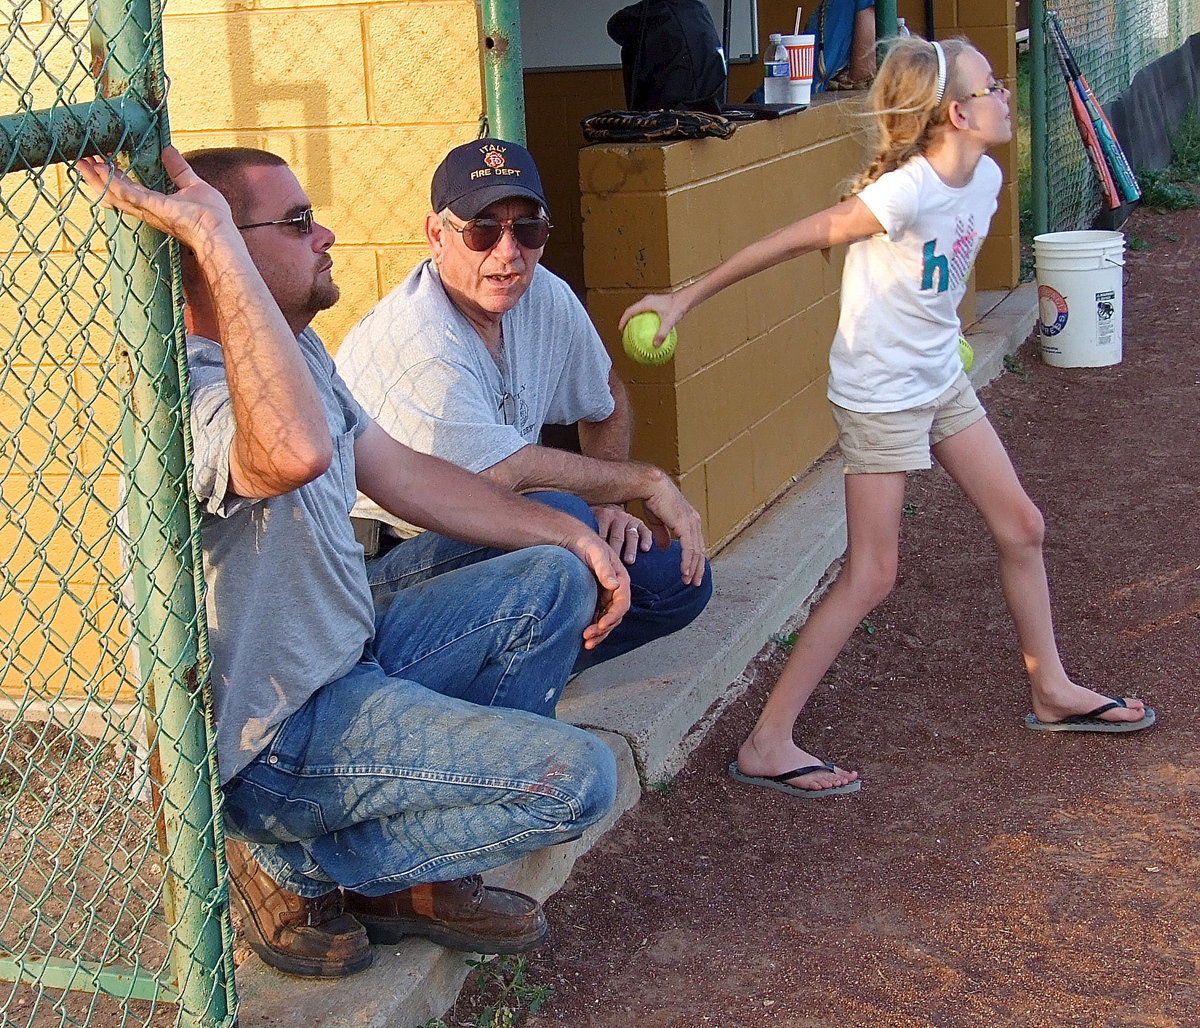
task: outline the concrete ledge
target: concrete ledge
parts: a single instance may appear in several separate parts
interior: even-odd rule
[[[1037,285],[1030,281],[1011,291],[997,291],[983,292],[977,295],[978,321],[963,332],[975,351],[975,363],[969,378],[977,390],[1004,373],[1004,358],[1017,350],[1036,328],[1038,313]]]
[[[846,548],[841,464],[825,458],[713,560],[714,598],[690,628],[589,670],[570,683],[558,708],[559,716],[582,726],[601,727],[624,736],[632,749],[644,786],[674,775],[703,736],[706,725],[733,699],[728,688],[766,641],[811,595],[827,568]]]

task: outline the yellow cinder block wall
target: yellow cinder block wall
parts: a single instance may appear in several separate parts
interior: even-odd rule
[[[688,341],[671,364],[655,370],[633,365],[622,355],[614,324],[624,306],[647,291],[677,288],[709,269],[740,246],[837,198],[837,185],[861,164],[862,156],[845,103],[819,107],[799,117],[741,126],[729,143],[711,140],[657,146],[588,148],[579,153],[579,194],[571,176],[582,139],[577,121],[590,112],[624,105],[620,69],[526,74],[530,146],[539,160],[555,212],[556,232],[545,262],[580,290],[632,395],[636,416],[635,455],[671,470],[706,520],[708,539],[719,548],[834,442],[824,395],[827,349],[836,321],[840,256],[811,256],[730,289],[680,328]],[[1019,252],[1015,141],[993,152],[1006,174],[1000,204],[960,313],[968,324],[976,312],[974,289],[1006,289],[1018,283]],[[1012,0],[962,0],[935,8],[936,36],[966,35],[985,53],[999,78],[1015,79],[1015,7]],[[796,6],[775,0],[759,0],[759,34],[791,29]],[[731,68],[730,96],[748,95],[762,77],[754,65]],[[901,0],[899,11],[919,33],[925,30],[923,3]],[[583,223],[574,221],[577,194]],[[583,254],[575,247],[582,228]]]
[[[275,151],[289,161],[313,202],[319,219],[336,232],[335,277],[343,291],[340,305],[319,317],[314,325],[332,351],[349,328],[427,252],[422,229],[432,171],[448,149],[476,137],[484,105],[479,14],[476,0],[375,0],[369,3],[347,3],[342,0],[173,0],[163,23],[166,66],[173,83],[169,97],[173,138],[179,146],[250,145]]]
[[[942,0],[935,4],[935,17],[940,36],[942,23],[954,27],[944,35],[958,34],[966,37],[987,57],[997,78],[1006,81],[1014,91],[1010,102],[1015,130],[1017,117],[1015,92],[1017,72],[1015,35],[1016,27],[1016,8],[1013,0]],[[988,290],[1012,288],[1019,280],[1020,246],[1019,227],[1018,155],[1015,136],[1006,146],[993,148],[990,152],[1000,165],[1005,177],[998,209],[976,263],[975,271],[978,288]]]
[[[32,713],[88,695],[110,700],[125,681],[120,659],[128,632],[118,587],[122,556],[116,529],[120,501],[115,442],[119,434],[118,391],[128,379],[128,365],[115,350],[111,319],[112,302],[106,291],[107,256],[90,249],[85,234],[92,217],[89,205],[76,198],[62,210],[55,204],[67,191],[66,171],[54,166],[37,177],[16,173],[0,182],[7,211],[21,214],[0,219],[0,242],[4,255],[3,291],[0,295],[0,331],[5,337],[0,403],[4,473],[0,486],[0,551],[4,559],[5,585],[0,596],[0,638],[6,656],[0,672],[0,716],[18,707]]]
[[[988,58],[997,77],[1016,84],[1016,51],[1015,44],[1016,0],[934,0],[934,28],[937,39],[964,35]],[[997,213],[976,264],[977,287],[982,290],[1008,289],[1018,284],[1020,253],[1016,139],[1005,146],[993,148],[991,155],[996,158],[1004,173],[1004,184]],[[788,0],[758,0],[760,50],[770,32],[791,31],[794,22],[796,5]],[[897,0],[897,12],[915,35],[926,35],[925,0]],[[761,81],[761,70],[755,67],[735,66],[731,69],[731,96],[740,97]],[[1015,120],[1016,113],[1014,96],[1013,113]]]
[[[579,151],[585,142],[579,122],[586,116],[610,108],[619,109],[625,106],[622,76],[619,68],[568,71],[527,72],[524,76],[528,146],[538,165],[549,203],[554,228],[543,257],[544,264],[571,284],[581,296],[585,287],[583,276],[583,239],[580,204]]]
[[[273,150],[289,160],[323,221],[339,237],[332,256],[343,299],[315,325],[332,351],[350,326],[426,252],[422,229],[432,171],[448,148],[476,137],[484,104],[477,0],[171,0],[163,24],[172,139],[180,149],[217,145],[249,145]],[[0,298],[0,332],[14,339],[24,331],[46,342],[29,361],[10,343],[6,364],[54,396],[53,417],[8,411],[5,426],[25,426],[5,444],[22,455],[2,482],[9,520],[0,526],[0,547],[20,588],[5,595],[0,611],[7,637],[23,640],[0,685],[0,709],[10,708],[32,689],[53,704],[76,702],[87,694],[128,697],[119,652],[127,631],[113,583],[121,580],[121,558],[111,526],[119,505],[118,466],[108,446],[119,420],[115,387],[94,395],[94,381],[113,376],[100,349],[72,375],[62,373],[62,352],[83,337],[76,319],[86,319],[95,296],[62,292],[68,271]],[[66,223],[49,203],[27,205],[51,230],[30,229],[22,239],[52,240],[51,266],[69,269],[91,213],[76,199]],[[70,47],[46,44],[46,68],[84,100],[93,95],[85,58],[73,60]],[[6,223],[0,233],[13,283],[38,269]],[[21,19],[30,33],[54,28],[41,5],[21,8]],[[14,81],[31,81],[31,57],[22,47],[11,47]],[[33,106],[49,106],[57,92],[47,79],[33,84]],[[18,175],[3,180],[6,201],[32,190]],[[57,167],[45,176],[52,193],[64,194],[67,176]],[[80,476],[102,470],[89,503]],[[104,254],[96,254],[94,274],[103,282]],[[60,455],[44,463],[48,444]],[[5,98],[14,109],[19,101],[11,90]]]
[[[480,67],[481,41],[476,0],[172,0],[163,23],[173,139],[178,146],[251,145],[278,151],[292,164],[322,218],[339,235],[334,255],[343,301],[315,324],[332,351],[351,325],[425,253],[422,224],[431,172],[448,148],[474,137],[484,104]],[[640,201],[608,205],[612,185],[599,155],[580,188],[578,117],[623,103],[619,70],[556,76],[526,75],[530,144],[545,173],[557,230],[546,261],[583,291],[611,349],[617,312],[646,289],[675,286],[772,226],[781,209],[752,201],[760,195],[786,195],[796,216],[832,197],[833,183],[853,162],[853,144],[838,129],[808,142],[785,138],[800,122],[743,126],[738,138],[753,151],[738,168],[721,166],[716,141],[682,144],[695,163],[686,172],[665,159],[655,184],[644,183]],[[728,293],[682,327],[689,340],[675,363],[655,372],[620,364],[635,393],[640,454],[674,471],[708,522],[709,538],[722,542],[833,439],[823,396],[824,348],[796,340],[830,338],[839,259],[813,256]],[[57,582],[27,574],[32,605],[4,617],[84,622],[121,632],[119,606],[97,583],[119,570],[109,522],[119,503],[115,468],[94,487],[102,503],[81,528],[94,560],[61,561],[80,608],[70,614],[51,595]],[[35,672],[64,696],[81,695],[87,668],[100,668],[109,683],[121,681],[104,628],[64,663],[62,649],[29,642],[1,687],[13,696]],[[965,33],[978,43],[1004,78],[1014,75],[1012,0],[936,0],[938,34]],[[978,267],[980,286],[993,289],[1016,281],[1016,231],[1015,154],[1000,155],[1010,184]],[[111,373],[99,359],[81,365],[79,388],[68,388],[52,434],[68,425],[114,426],[118,419],[111,389],[92,397],[85,379]],[[795,4],[759,0],[761,34],[791,26]],[[32,515],[48,522],[80,505],[65,474],[50,510]],[[61,49],[50,49],[47,61],[63,81],[81,79],[86,62],[69,62]],[[757,65],[733,67],[730,94],[737,99],[758,85]],[[629,249],[627,232],[644,233],[668,225],[667,244]],[[47,553],[58,554],[78,544],[67,527],[47,537]],[[613,247],[584,246],[584,220],[592,218]],[[79,238],[54,234],[54,257],[66,266]],[[20,17],[28,29],[51,24],[43,8],[25,4]],[[10,444],[29,454],[40,445],[33,422]],[[618,271],[610,262],[621,252],[638,256],[638,275]],[[804,175],[783,172],[786,154],[808,153]],[[2,552],[22,554],[17,534],[0,528]],[[11,308],[0,306],[0,329],[14,329],[20,321]],[[77,449],[101,461],[103,433]],[[900,13],[921,26],[916,0],[900,0]],[[4,481],[6,495],[21,492],[21,473],[13,470]],[[37,105],[51,102],[56,90],[34,86]],[[57,168],[46,178],[63,192],[66,178]],[[711,340],[745,338],[725,352]],[[656,203],[669,218],[650,214]]]
[[[1015,128],[1017,114],[1015,92],[1016,68],[1016,5],[1014,0],[934,0],[934,25],[937,39],[964,36],[987,57],[997,78],[1006,80],[1014,90],[1011,104]],[[1004,177],[999,206],[976,263],[975,272],[977,287],[982,290],[1008,289],[1018,284],[1020,257],[1017,143],[1015,137],[1007,145],[993,148],[990,153],[1000,164]],[[897,0],[897,11],[915,34],[926,34],[925,0]]]
[[[670,471],[705,519],[706,539],[719,548],[830,447],[836,437],[825,396],[828,346],[836,325],[842,251],[810,254],[729,288],[680,323],[681,345],[671,363],[653,368],[631,363],[622,353],[615,325],[623,308],[646,293],[670,290],[697,278],[737,250],[789,220],[815,212],[836,199],[840,182],[862,159],[847,102],[818,106],[801,116],[742,125],[733,139],[586,148],[580,155],[588,307],[629,389],[637,417],[636,454]]]

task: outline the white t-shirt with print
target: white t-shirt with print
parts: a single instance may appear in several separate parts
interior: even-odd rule
[[[528,290],[502,318],[503,362],[498,364],[471,323],[449,300],[433,261],[424,260],[349,332],[337,353],[337,369],[361,405],[385,430],[406,445],[479,473],[528,445],[537,443],[544,425],[604,421],[616,407],[609,384],[610,358],[581,303],[564,281],[538,265]],[[353,515],[383,521],[405,538],[422,531],[389,513],[360,493]]]
[[[859,195],[886,231],[849,246],[843,271],[839,325],[830,354],[829,400],[843,408],[865,412],[903,411],[931,401],[948,389],[962,369],[956,346],[961,327],[956,310],[964,295],[970,271],[996,209],[1002,175],[992,158],[982,157],[970,182],[960,188],[947,185],[920,155],[863,188]]]

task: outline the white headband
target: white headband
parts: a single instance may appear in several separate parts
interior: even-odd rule
[[[938,64],[937,87],[935,101],[935,107],[939,105],[942,101],[945,93],[947,81],[947,67],[945,53],[940,43],[936,41],[932,41],[932,46],[934,47]]]

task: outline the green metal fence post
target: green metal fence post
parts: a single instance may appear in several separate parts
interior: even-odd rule
[[[896,0],[876,0],[875,6],[876,22],[876,34],[878,39],[885,39],[896,35],[898,25]]]
[[[481,8],[484,43],[483,67],[489,129],[491,136],[526,145],[525,107],[523,81],[523,62],[519,10],[519,0],[481,0]]]
[[[165,894],[172,941],[171,958],[176,996],[190,1023],[199,1027],[227,1023],[233,984],[224,980],[222,916],[225,904],[216,868],[215,804],[209,768],[210,741],[205,723],[202,679],[196,633],[197,609],[187,490],[187,467],[182,440],[180,380],[172,349],[177,344],[169,253],[164,237],[143,224],[113,216],[109,235],[114,274],[143,302],[123,306],[116,327],[128,364],[129,394],[122,427],[126,463],[130,561],[136,606],[134,611],[140,671],[148,701],[148,741],[155,758],[155,777],[162,800],[162,841],[165,854]]]
[[[1047,93],[1048,86],[1047,73],[1044,0],[1030,0],[1030,32],[1029,36],[1030,70],[1030,148],[1031,200],[1034,234],[1041,234],[1049,231],[1048,171],[1046,162],[1048,146]]]
[[[149,701],[150,739],[163,806],[161,829],[166,855],[168,919],[172,926],[171,963],[183,1022],[199,1028],[229,1023],[235,1003],[225,953],[225,899],[217,873],[215,788],[210,775],[210,742],[205,719],[203,677],[200,666],[193,511],[189,494],[179,350],[183,345],[170,242],[162,235],[137,220],[113,215],[109,223],[114,282],[140,302],[122,304],[115,325],[129,368],[129,399],[123,408],[130,560],[136,599],[135,618],[141,674]],[[128,94],[157,115],[153,130],[129,142],[130,170],[146,184],[161,189],[166,185],[159,155],[169,136],[164,99],[159,9],[155,0],[96,0],[94,51],[104,95]]]

